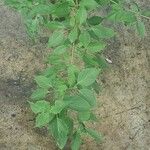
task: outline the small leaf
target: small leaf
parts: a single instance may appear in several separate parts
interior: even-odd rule
[[[38,101],[35,103],[29,102],[31,108],[34,113],[38,113],[47,111],[50,107],[50,103],[46,101],[42,100],[43,101]]]
[[[103,18],[99,16],[94,16],[90,18],[86,21],[91,25],[96,25],[100,24],[103,20]]]
[[[99,141],[102,139],[102,135],[100,134],[96,131],[92,129],[88,128],[86,128],[87,133],[96,140]]]
[[[94,9],[98,6],[98,3],[94,0],[81,0],[80,5],[86,7],[86,8],[91,10]]]
[[[32,93],[31,98],[32,99],[37,100],[44,99],[48,92],[48,90],[46,89],[40,88],[36,90]]]
[[[87,48],[89,51],[94,52],[99,52],[105,48],[106,46],[106,44],[102,42],[92,42],[92,44],[91,42]]]
[[[39,114],[38,115],[36,118],[36,127],[42,127],[48,124],[54,117],[54,115],[49,113],[50,112],[43,112]]]
[[[68,37],[71,42],[71,43],[75,42],[75,41],[78,37],[78,29],[76,27],[69,33]]]
[[[75,132],[73,136],[72,142],[71,145],[71,150],[79,150],[81,143],[82,142],[80,134],[77,132]]]
[[[49,39],[48,43],[48,47],[55,47],[59,45],[63,42],[65,37],[64,38],[64,33],[61,29],[61,31],[57,31],[53,32],[53,33]]]
[[[84,69],[79,73],[77,83],[78,84],[82,86],[88,86],[95,82],[96,79],[99,73],[99,70],[95,68],[86,68],[88,69]]]
[[[88,89],[82,89],[79,91],[80,93],[83,97],[92,107],[96,106],[96,98],[93,91]]]
[[[88,111],[84,111],[86,112],[79,112],[78,117],[81,122],[86,121],[90,119],[90,112]]]
[[[84,47],[88,46],[89,42],[90,44],[91,39],[90,38],[90,34],[86,31],[85,31],[81,33],[79,37],[80,42],[82,43]]]
[[[76,18],[78,22],[80,25],[84,23],[85,23],[85,22],[87,18],[87,12],[85,8],[84,7],[80,7],[77,13],[77,14]]]
[[[65,27],[63,24],[57,21],[52,21],[45,24],[45,26],[51,30],[62,29],[66,28]]]
[[[58,47],[54,49],[53,54],[60,55],[66,52],[67,48],[67,46],[63,45],[59,46]]]
[[[144,37],[146,32],[144,23],[143,22],[139,20],[136,25],[137,29],[137,31],[142,38]]]
[[[48,78],[44,76],[40,75],[41,76],[37,76],[36,75],[35,80],[39,87],[43,88],[47,88],[52,87],[51,82],[52,81]]]

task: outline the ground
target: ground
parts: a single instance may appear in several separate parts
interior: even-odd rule
[[[101,143],[97,144],[91,139],[85,139],[85,141],[81,148],[83,150],[150,150],[150,94],[149,90],[150,72],[150,21],[146,20],[145,21],[147,29],[147,34],[144,39],[140,39],[134,32],[123,27],[117,26],[116,28],[120,34],[111,41],[104,54],[108,58],[112,61],[108,69],[104,71],[100,78],[103,86],[103,90],[98,97],[98,107],[95,112],[100,120],[100,122],[92,124],[92,127],[104,134],[104,139]],[[44,40],[40,40],[40,38],[36,44],[31,43],[29,40],[19,14],[9,9],[3,5],[0,0],[0,150],[56,150],[55,142],[53,140],[50,135],[48,135],[46,130],[42,129],[38,129],[34,127],[34,118],[29,108],[27,101],[34,87],[33,77],[36,72],[43,69],[45,67],[44,63],[44,57],[50,50],[46,49]],[[140,3],[143,7],[150,6],[149,2],[145,0]]]

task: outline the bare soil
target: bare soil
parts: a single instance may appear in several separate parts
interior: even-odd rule
[[[124,27],[117,26],[116,28],[120,34],[111,41],[104,55],[112,61],[107,70],[106,69],[100,78],[103,86],[103,89],[98,98],[98,107],[95,112],[100,120],[100,122],[89,125],[104,134],[104,140],[98,144],[91,139],[87,138],[81,148],[81,150],[150,150],[150,94],[149,90],[150,82],[150,21],[145,20],[147,31],[147,35],[144,39],[140,39],[134,32]],[[38,129],[34,127],[34,117],[29,108],[27,101],[31,93],[34,88],[34,84],[33,80],[34,74],[45,67],[43,62],[46,55],[50,50],[45,47],[45,42],[42,40],[38,40],[36,44],[30,43],[20,17],[17,13],[3,5],[0,0],[0,150],[57,150],[55,143],[45,129]],[[150,2],[144,0],[139,3],[144,7],[150,6]]]

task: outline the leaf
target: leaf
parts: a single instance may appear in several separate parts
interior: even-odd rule
[[[51,124],[50,125],[50,130],[57,143],[58,147],[61,149],[63,149],[66,144],[68,138],[67,133],[68,135],[68,128],[66,124],[63,120],[59,118],[55,118]]]
[[[142,13],[142,15],[149,17],[150,17],[150,10],[144,10]]]
[[[43,112],[39,114],[38,114],[36,118],[36,127],[42,127],[48,124],[54,117],[54,115],[49,113],[50,112]]]
[[[79,73],[77,81],[77,84],[83,86],[88,86],[95,82],[96,79],[100,71],[98,69],[94,68],[88,68],[84,69]]]
[[[96,106],[96,98],[93,91],[88,89],[82,89],[79,91],[80,93],[83,97],[92,107]]]
[[[137,31],[142,38],[145,36],[146,31],[145,26],[143,22],[139,20],[136,25],[137,29]]]
[[[89,44],[91,40],[90,38],[90,34],[86,31],[85,31],[81,33],[79,37],[80,42],[82,43],[84,47],[87,47]]]
[[[100,38],[105,39],[113,37],[115,34],[115,32],[110,28],[105,27],[101,25],[97,25],[97,26],[92,27],[92,29],[96,36]]]
[[[48,78],[44,76],[40,75],[41,76],[37,76],[36,75],[35,80],[39,87],[43,88],[47,88],[46,89],[50,87],[52,87],[51,82],[52,81]]]
[[[99,52],[105,48],[106,46],[107,45],[103,42],[92,42],[92,44],[91,42],[87,48],[89,51],[94,52]]]
[[[81,142],[81,137],[79,133],[77,132],[76,131],[73,135],[73,137],[71,145],[71,150],[79,150],[80,146],[82,141]]]
[[[32,99],[37,100],[44,99],[48,92],[48,90],[46,89],[40,88],[36,90],[32,93],[31,98]]]
[[[66,52],[67,48],[67,46],[63,45],[59,46],[58,47],[54,49],[53,54],[60,55]]]
[[[86,121],[90,119],[90,112],[88,111],[84,111],[86,112],[80,112],[78,113],[78,117],[81,122]]]
[[[80,25],[84,23],[85,23],[85,22],[87,18],[87,12],[85,8],[84,7],[80,7],[77,13],[76,17],[77,21]]]
[[[78,37],[78,29],[76,27],[72,30],[71,31],[68,36],[68,37],[71,42],[71,43],[75,42],[75,41]]]
[[[57,21],[51,21],[45,24],[45,26],[51,30],[62,29],[66,28],[65,27],[64,24]]]
[[[96,131],[92,129],[88,128],[86,128],[87,133],[96,140],[99,141],[102,139],[102,135],[101,135]]]
[[[30,102],[29,103],[32,111],[37,114],[37,113],[44,112],[48,110],[49,110],[50,106],[50,103],[46,101],[42,100],[43,101],[37,101],[36,103]]]
[[[68,107],[71,109],[72,109],[76,111],[83,112],[83,111],[87,111],[91,108],[89,104],[85,99],[80,96],[68,96],[70,97],[65,97],[64,100],[65,101],[68,103]]]
[[[64,38],[64,33],[61,29],[61,31],[54,31],[50,38],[49,39],[48,43],[48,47],[55,47],[61,44],[62,43],[63,43],[65,36]]]
[[[98,5],[98,3],[94,0],[81,0],[80,5],[81,6],[87,7],[86,8],[91,10],[96,8]]]
[[[51,107],[51,111],[53,114],[57,114],[61,112],[68,104],[61,100],[56,100],[55,103],[55,105]]]
[[[103,20],[103,18],[99,16],[94,16],[90,17],[87,21],[90,25],[96,25],[100,24]]]

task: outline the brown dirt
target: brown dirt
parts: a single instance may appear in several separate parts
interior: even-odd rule
[[[98,103],[99,105],[96,111],[97,116],[101,117],[101,121],[91,126],[104,134],[105,138],[102,143],[96,144],[92,139],[86,139],[81,148],[83,150],[150,150],[150,94],[149,90],[150,72],[149,70],[150,66],[150,22],[145,20],[147,27],[147,36],[142,40],[137,37],[137,35],[123,27],[117,27],[119,34],[109,45],[104,55],[113,61],[108,70],[106,70],[101,77],[104,86],[102,91],[98,98]],[[44,43],[39,42],[34,45],[29,42],[23,25],[22,25],[20,16],[16,13],[6,7],[0,2],[0,150],[53,150],[57,149],[53,140],[44,129],[38,129],[34,128],[33,116],[28,107],[27,101],[34,86],[33,81],[34,73],[43,68],[44,56],[50,51],[45,48]],[[141,2],[143,7],[150,5],[146,0]]]

